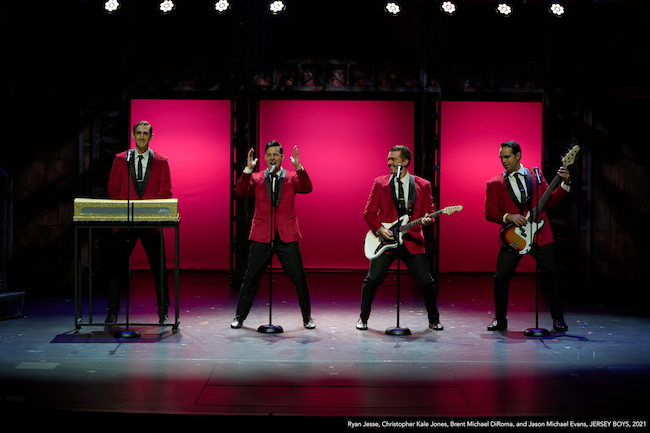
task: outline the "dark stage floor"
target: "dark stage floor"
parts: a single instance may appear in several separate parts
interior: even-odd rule
[[[273,323],[284,327],[284,334],[260,334],[256,327],[268,323],[268,277],[264,280],[253,311],[241,330],[230,329],[238,293],[229,289],[227,273],[183,273],[181,277],[180,330],[174,335],[168,327],[139,327],[141,339],[117,339],[102,326],[85,326],[75,335],[73,296],[28,294],[26,318],[0,321],[0,407],[4,420],[19,420],[21,425],[46,420],[77,420],[82,430],[88,417],[95,431],[122,429],[120,422],[136,423],[143,430],[189,425],[211,415],[215,426],[304,422],[318,429],[321,423],[352,430],[351,423],[372,420],[440,422],[483,420],[549,421],[614,420],[629,422],[647,420],[645,392],[650,386],[650,317],[639,308],[623,308],[573,296],[564,303],[569,331],[544,338],[524,337],[523,330],[535,326],[533,276],[516,276],[511,286],[509,330],[502,333],[485,331],[493,316],[491,275],[441,275],[439,303],[444,332],[429,331],[420,295],[407,273],[402,276],[402,307],[400,324],[411,329],[411,336],[388,336],[384,329],[395,325],[395,274],[389,275],[375,301],[367,332],[355,330],[363,272],[309,272],[315,330],[304,330],[294,290],[283,273],[275,271]],[[156,321],[151,273],[132,273],[132,322]],[[104,321],[106,301],[98,295],[94,303],[95,321]],[[553,328],[543,300],[540,327]]]

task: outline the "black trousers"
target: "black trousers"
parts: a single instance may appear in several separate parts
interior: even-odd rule
[[[371,262],[362,287],[361,308],[361,312],[360,317],[364,322],[368,320],[371,310],[371,306],[379,287],[383,282],[388,271],[394,260],[401,259],[407,267],[416,284],[420,287],[428,314],[429,323],[439,323],[439,313],[437,307],[437,288],[434,280],[430,272],[429,264],[424,254],[411,254],[403,244],[392,252],[386,252]]]
[[[248,263],[241,285],[236,312],[236,319],[245,320],[251,309],[258,288],[262,278],[274,254],[278,257],[284,271],[295,286],[304,323],[311,317],[309,289],[298,242],[283,243],[277,236],[272,246],[267,243],[251,242],[248,259]]]
[[[153,274],[157,298],[158,314],[167,314],[170,304],[167,271],[165,263],[165,253],[163,244],[163,269],[162,292],[161,296],[161,281],[160,277],[161,269],[160,259],[161,250],[160,246],[162,230],[156,229],[134,229],[130,230],[120,229],[115,233],[114,248],[111,260],[111,280],[108,286],[108,313],[118,314],[120,307],[120,296],[121,290],[128,278],[128,260],[138,240],[141,242],[148,259],[149,264]],[[129,236],[130,241],[126,242]]]
[[[563,310],[559,285],[559,267],[557,262],[553,243],[539,247],[534,245],[530,253],[535,259],[540,270],[542,288],[548,293],[551,315],[554,320],[558,320],[563,319]],[[517,253],[506,249],[501,249],[498,255],[494,286],[495,314],[495,319],[505,319],[507,315],[507,310],[509,291],[509,283],[514,274],[519,263],[523,256]]]

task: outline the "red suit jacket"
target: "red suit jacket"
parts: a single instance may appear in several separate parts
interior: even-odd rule
[[[399,216],[392,196],[390,183],[392,179],[392,175],[388,174],[375,178],[373,184],[364,212],[364,217],[372,232],[376,233],[383,223],[391,223],[397,220]],[[409,197],[414,192],[415,198],[411,220],[422,218],[425,214],[434,212],[433,206],[432,193],[430,182],[417,176],[408,175],[414,177],[414,188],[409,189]],[[421,225],[417,225],[409,230],[403,237],[404,244],[409,252],[413,254],[425,254],[424,238]]]
[[[150,154],[149,162],[150,166],[145,178],[146,186],[143,196],[139,196],[136,191],[134,185],[134,179],[128,180],[129,171],[127,165],[126,159],[127,151],[116,154],[109,178],[107,191],[110,198],[114,199],[127,200],[127,186],[130,182],[130,200],[149,199],[164,199],[172,197],[171,180],[169,165],[167,157],[157,153],[153,153],[153,158]]]
[[[505,181],[503,172],[488,181],[485,202],[485,215],[487,220],[504,226],[503,221],[503,216],[507,213],[512,214],[516,214],[520,213],[525,216],[529,209],[537,205],[539,199],[549,187],[548,183],[540,171],[540,174],[542,182],[539,186],[533,185],[531,189],[533,194],[532,200],[528,201],[527,206],[522,213],[510,196]],[[542,210],[539,220],[545,220],[544,224],[538,234],[538,241],[539,247],[554,242],[553,234],[546,213]],[[551,193],[551,195],[545,205],[550,208],[556,207],[559,202],[569,193],[560,186]],[[502,240],[499,240],[500,247],[505,247]],[[539,188],[539,198],[537,190]]]
[[[273,217],[273,238],[277,230],[281,240],[286,243],[297,241],[302,238],[295,212],[295,205],[294,201],[296,193],[306,194],[312,192],[312,184],[305,170],[290,172],[282,169],[278,183],[279,199],[278,207]],[[266,180],[268,169],[263,172],[257,172],[249,174],[243,173],[237,183],[235,191],[236,195],[242,197],[248,197],[255,196],[255,209],[249,239],[256,242],[269,243],[271,239],[271,219],[272,205]]]

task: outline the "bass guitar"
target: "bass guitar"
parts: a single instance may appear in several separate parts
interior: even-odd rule
[[[512,224],[506,225],[502,231],[501,236],[504,243],[512,249],[523,255],[527,254],[531,250],[535,237],[536,233],[540,231],[544,225],[545,220],[537,221],[538,217],[542,211],[545,204],[562,179],[558,174],[557,174],[547,189],[540,199],[536,207],[526,214],[527,224],[518,227]],[[566,167],[574,163],[575,156],[581,148],[576,145],[562,158],[562,165]]]
[[[404,215],[397,220],[391,223],[382,223],[383,226],[393,234],[393,240],[388,240],[369,231],[366,235],[364,242],[364,253],[369,260],[374,260],[387,250],[396,248],[403,243],[402,237],[404,233],[416,226],[422,224],[423,218],[434,218],[442,214],[446,214],[450,215],[463,209],[461,204],[456,206],[451,206],[424,216],[416,220],[409,222],[409,215]]]

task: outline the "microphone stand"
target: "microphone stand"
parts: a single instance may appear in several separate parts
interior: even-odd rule
[[[262,325],[258,327],[257,332],[264,333],[282,333],[283,329],[281,326],[272,324],[272,278],[273,264],[272,264],[274,252],[274,223],[276,210],[277,192],[277,180],[271,179],[272,184],[271,205],[271,213],[270,242],[269,247],[270,251],[269,266],[269,325]],[[269,177],[275,170],[269,172]]]
[[[126,251],[128,253],[130,251],[131,233],[134,222],[134,206],[130,201],[131,171],[130,159],[132,158],[136,149],[127,151],[127,228]],[[127,288],[126,293],[127,297],[126,302],[126,330],[119,330],[114,333],[114,338],[137,338],[141,336],[140,332],[136,330],[129,330],[130,286],[130,274],[127,280]],[[127,254],[127,261],[129,259],[129,255]]]
[[[536,228],[534,240],[534,247],[536,251],[537,258],[535,258],[536,265],[535,272],[535,296],[536,300],[535,315],[535,328],[529,328],[524,331],[524,335],[530,337],[546,337],[550,336],[550,332],[546,329],[539,327],[539,265],[538,261],[539,255],[538,256],[539,248],[538,239],[539,217],[540,211],[536,206],[533,215],[535,218],[535,228]],[[536,197],[539,197],[539,185],[541,182],[541,178],[538,178],[537,167],[534,167],[536,180],[535,184],[536,192]]]
[[[405,327],[400,327],[399,321],[400,319],[400,259],[398,255],[397,260],[397,298],[396,327],[390,327],[385,330],[385,334],[390,335],[411,335],[410,329]],[[402,165],[398,163],[396,178],[395,177],[397,183],[401,179],[401,175]],[[398,237],[400,233],[396,233]],[[399,236],[397,240],[399,244]],[[396,250],[396,254],[398,254]]]

